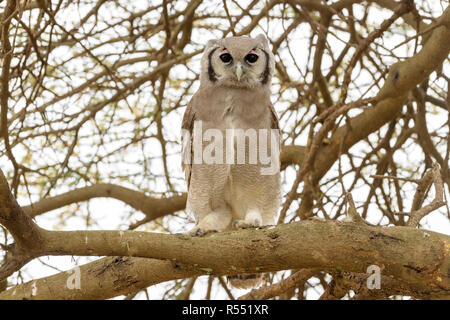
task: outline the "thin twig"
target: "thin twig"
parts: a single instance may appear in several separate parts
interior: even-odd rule
[[[256,289],[251,290],[250,292],[238,298],[238,300],[264,300],[272,298],[280,295],[290,289],[298,286],[313,276],[318,270],[314,269],[301,269],[288,277],[270,286],[266,286]]]

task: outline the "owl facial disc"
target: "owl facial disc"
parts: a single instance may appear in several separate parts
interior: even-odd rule
[[[252,90],[256,88],[265,88],[270,85],[272,73],[275,65],[273,56],[269,48],[268,41],[264,36],[261,35],[254,38],[243,36],[238,36],[215,40],[208,41],[202,60],[202,71],[200,79],[201,85],[228,88],[237,88],[245,90]]]

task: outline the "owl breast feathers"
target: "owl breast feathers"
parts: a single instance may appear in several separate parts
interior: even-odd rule
[[[231,228],[257,227],[274,223],[280,204],[280,183],[279,160],[280,145],[278,116],[270,100],[270,86],[274,68],[274,59],[265,36],[260,35],[255,38],[243,37],[232,37],[208,42],[203,54],[199,89],[193,96],[186,109],[182,123],[182,158],[188,189],[187,210],[196,218],[196,226],[190,231],[191,235],[200,235],[210,231],[221,231]],[[255,281],[252,275],[252,287]]]

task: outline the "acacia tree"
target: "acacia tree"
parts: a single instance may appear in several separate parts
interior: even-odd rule
[[[147,287],[159,284],[160,298],[219,297],[302,299],[315,290],[321,299],[410,297],[417,298],[450,298],[449,213],[445,199],[450,184],[449,153],[450,104],[449,93],[450,11],[447,1],[340,0],[332,1],[289,0],[249,1],[125,1],[9,0],[1,2],[1,25],[0,218],[1,232],[0,299],[102,299],[125,295],[127,299],[148,296]],[[197,238],[184,235],[193,224],[185,210],[186,188],[180,166],[179,129],[184,108],[198,85],[201,49],[210,38],[266,33],[277,61],[272,99],[280,118],[283,144],[281,158],[284,197],[277,226],[216,233]],[[227,286],[224,276],[247,272],[265,272],[265,285],[244,294]],[[367,267],[377,266],[381,274],[381,289],[369,289]],[[55,256],[73,256],[72,266],[61,266]],[[52,267],[52,275],[39,277],[39,270]]]

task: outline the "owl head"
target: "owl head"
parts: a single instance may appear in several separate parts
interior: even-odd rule
[[[274,68],[274,59],[267,40],[265,36],[261,34],[254,38],[244,36],[234,37],[208,41],[202,59],[201,85],[220,86],[244,88],[253,88],[270,86],[272,76]]]

